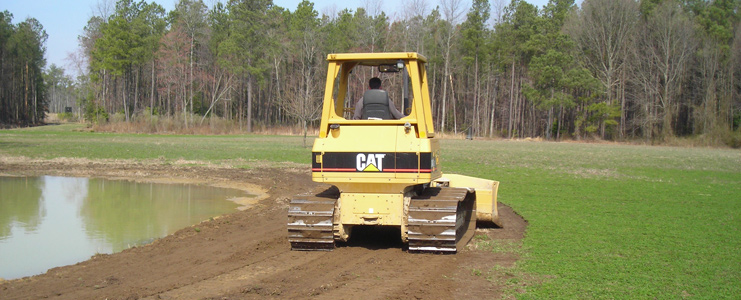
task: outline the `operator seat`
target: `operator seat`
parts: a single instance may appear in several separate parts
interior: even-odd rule
[[[392,118],[389,106],[389,100],[387,92],[385,90],[377,89],[370,89],[365,92],[363,98],[363,104],[362,115],[361,119],[366,120],[370,118],[376,118],[385,120],[392,119]]]

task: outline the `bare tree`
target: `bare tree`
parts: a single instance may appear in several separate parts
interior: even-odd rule
[[[405,18],[408,19],[415,17],[423,17],[427,15],[429,10],[427,0],[402,0],[402,5],[404,9]]]
[[[328,21],[332,22],[336,20],[338,16],[338,12],[339,12],[337,4],[331,4],[322,8],[321,13],[322,15],[327,17]]]
[[[441,0],[440,4],[442,9],[445,20],[449,22],[453,25],[457,25],[461,22],[461,18],[464,13],[463,4],[463,0]]]
[[[649,140],[653,138],[654,134],[653,130],[658,121],[656,114],[656,101],[660,88],[656,79],[657,78],[656,69],[650,60],[645,59],[650,51],[646,46],[641,44],[645,39],[639,39],[637,46],[631,48],[630,72],[629,81],[637,87],[633,91],[633,97],[636,101],[634,110],[634,117],[631,121],[632,125],[641,130],[643,137]],[[641,32],[646,29],[641,28]]]
[[[444,55],[444,79],[449,79],[452,84],[452,77],[450,73],[450,55],[454,44],[453,42],[459,32],[457,25],[460,23],[460,19],[464,12],[462,2],[462,0],[441,0],[441,5],[444,17],[447,22],[446,34],[444,38],[443,57]],[[446,110],[446,107],[448,80],[443,80],[442,103],[442,115],[440,119],[440,124],[439,131],[443,132],[445,128]]]
[[[206,16],[207,8],[203,2],[199,0],[181,0],[176,7],[177,17],[177,22],[181,24],[190,38],[189,71],[189,94],[186,98],[189,103],[189,109],[191,114],[193,113],[193,102],[194,94],[193,90],[194,82],[194,66],[195,62],[194,55],[196,51],[195,47],[198,42],[197,39],[202,37],[207,29],[206,24]],[[191,123],[193,121],[191,116]]]
[[[694,30],[691,22],[678,2],[672,1],[664,1],[647,21],[646,31],[643,36],[643,44],[648,50],[648,57],[643,58],[651,61],[652,65],[656,66],[661,88],[659,95],[658,102],[662,109],[662,132],[664,136],[673,135],[673,120],[676,116],[678,108],[676,98],[680,91],[680,84],[686,73],[685,66],[690,57],[694,53],[695,45]]]
[[[307,140],[308,123],[317,120],[320,116],[322,104],[321,97],[321,85],[317,85],[315,81],[316,75],[319,67],[316,62],[318,61],[319,49],[317,41],[318,39],[318,33],[313,30],[306,30],[303,34],[299,56],[300,74],[298,81],[287,88],[285,97],[277,103],[284,109],[286,113],[298,119],[301,124],[304,137],[303,144],[306,148]]]
[[[582,8],[578,15],[565,25],[565,30],[574,40],[578,46],[586,66],[602,83],[606,97],[605,102],[610,107],[616,99],[616,87],[623,86],[621,72],[625,66],[627,53],[632,44],[631,39],[634,35],[636,25],[639,19],[640,13],[638,7],[638,3],[632,0],[587,0],[582,3]],[[605,133],[605,122],[600,127],[601,135],[604,139]]]
[[[295,74],[285,85],[283,98],[277,102],[286,113],[297,119],[301,125],[304,136],[304,146],[307,145],[307,134],[309,122],[317,120],[320,116],[322,104],[322,85],[318,83],[317,78],[321,78],[320,68],[322,64],[321,43],[321,32],[319,28],[319,23],[316,18],[316,13],[312,4],[307,6],[300,5],[296,12],[296,16],[291,20],[290,33],[293,38],[288,45],[293,52],[292,59],[289,63],[295,66]]]
[[[492,11],[491,17],[494,24],[495,25],[501,22],[504,12],[506,5],[507,0],[493,0],[491,5]]]
[[[99,17],[103,19],[108,19],[115,11],[116,7],[115,0],[99,0],[91,9],[93,16]]]
[[[364,0],[363,3],[363,7],[369,17],[373,17],[377,16],[383,12],[382,5],[383,7],[383,0]]]
[[[69,71],[70,68],[73,75],[84,75],[88,67],[88,63],[87,58],[82,51],[83,50],[79,48],[72,52],[68,52],[64,60],[66,63],[65,65]]]
[[[426,0],[404,0],[401,2],[403,9],[401,14],[404,20],[400,20],[407,26],[404,26],[404,50],[409,51],[414,51],[424,53],[424,37],[429,32],[429,28],[427,28],[423,25],[424,19],[427,14],[428,6]]]

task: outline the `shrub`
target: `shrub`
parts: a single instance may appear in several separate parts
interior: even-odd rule
[[[66,122],[77,122],[77,116],[73,113],[68,113],[65,112],[57,114],[57,118],[61,121]]]
[[[741,131],[736,130],[738,131],[728,132],[722,136],[723,143],[730,147],[736,149],[741,148]]]
[[[87,106],[86,104],[84,116],[85,120],[94,124],[103,123],[108,122],[109,118],[108,114],[102,106],[98,106],[89,101]]]

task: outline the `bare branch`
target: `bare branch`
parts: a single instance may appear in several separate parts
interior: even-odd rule
[[[463,5],[463,0],[441,0],[441,5],[443,13],[444,18],[453,25],[457,25],[461,22],[461,18],[464,12]]]

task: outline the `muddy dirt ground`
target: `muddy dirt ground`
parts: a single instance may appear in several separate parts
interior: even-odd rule
[[[518,258],[515,253],[494,253],[472,247],[455,255],[409,254],[399,240],[399,230],[375,230],[355,232],[351,241],[330,252],[309,252],[291,251],[287,240],[286,217],[288,200],[293,194],[311,191],[319,191],[329,186],[312,183],[308,168],[258,168],[246,170],[229,168],[184,166],[158,163],[142,163],[113,161],[63,160],[46,161],[8,158],[0,160],[0,175],[62,175],[160,181],[191,182],[250,189],[258,185],[264,193],[263,199],[246,210],[239,211],[180,230],[149,245],[127,249],[120,253],[109,255],[98,255],[78,264],[54,268],[41,275],[0,282],[0,299],[302,299],[498,299],[502,294],[502,284],[510,275],[495,266],[512,267]],[[486,235],[495,240],[517,241],[523,238],[526,222],[507,207],[499,204],[504,228],[478,229],[477,234]]]

